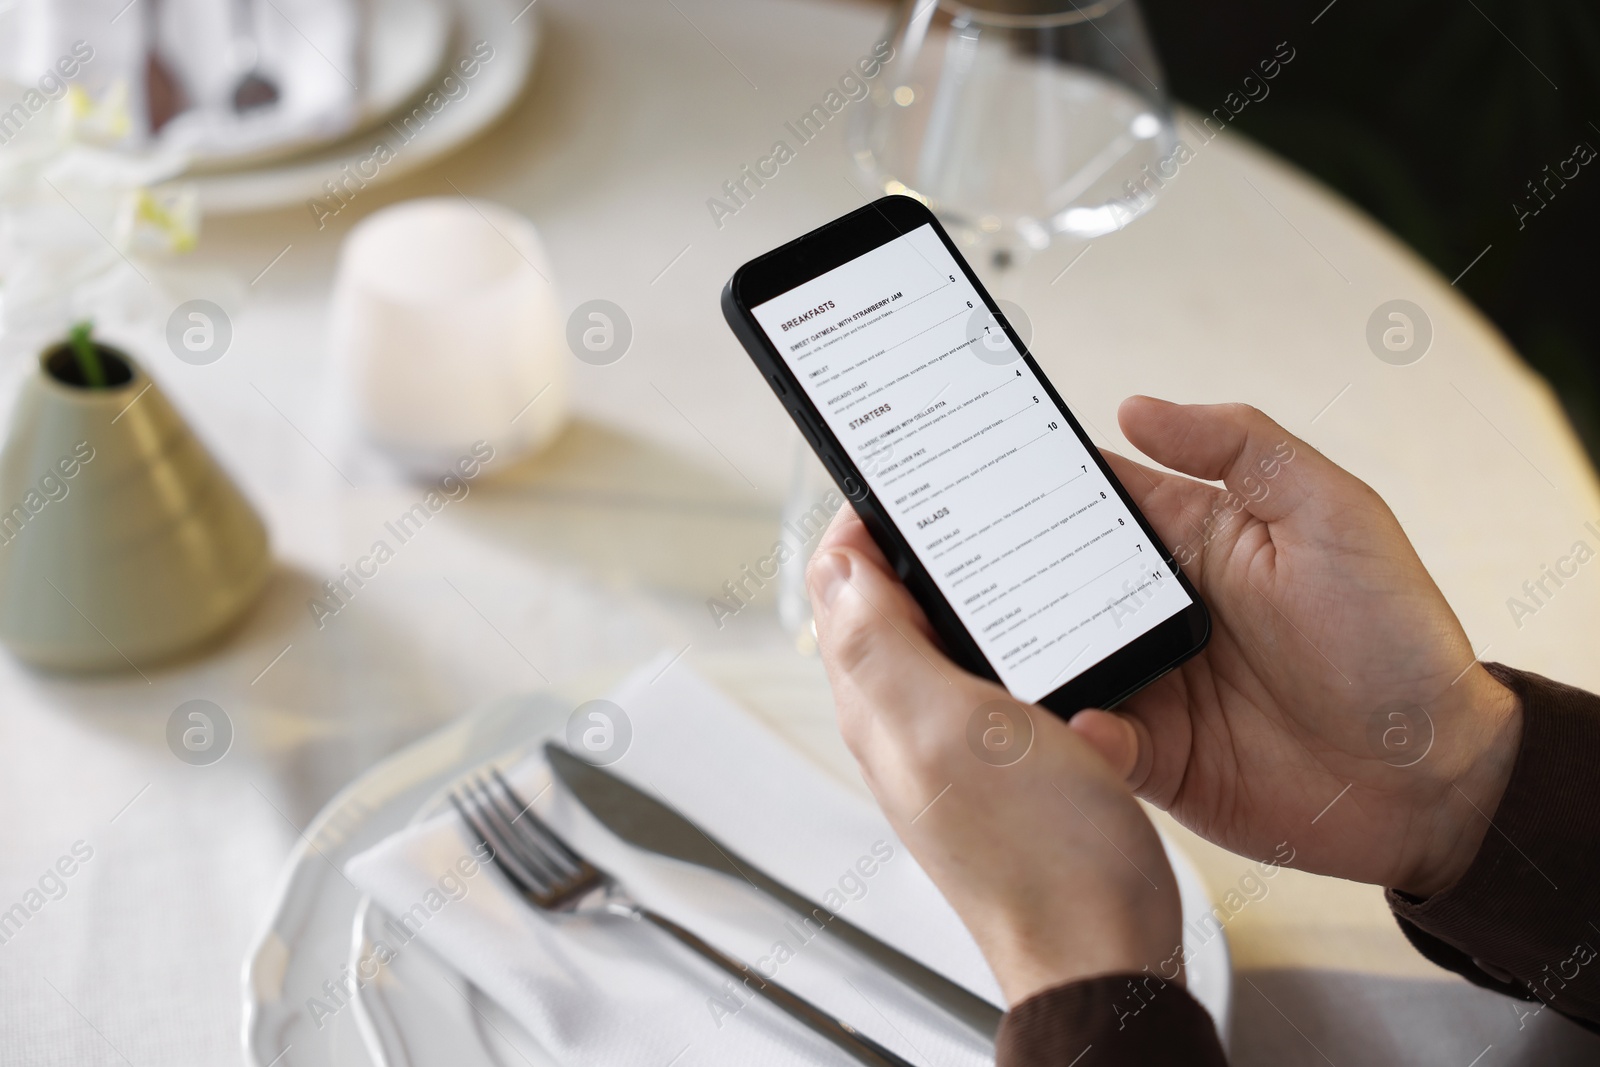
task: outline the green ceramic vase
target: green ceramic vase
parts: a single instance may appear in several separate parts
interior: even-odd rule
[[[70,350],[63,346],[43,353],[38,371],[23,387],[0,458],[0,641],[25,661],[50,669],[76,671],[143,669],[200,647],[237,621],[262,591],[272,569],[266,529],[259,516],[156,385],[133,360],[115,349],[101,346],[110,386],[84,388]]]

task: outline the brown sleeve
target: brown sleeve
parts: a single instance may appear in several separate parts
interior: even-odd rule
[[[1226,1067],[1226,1060],[1211,1017],[1183,987],[1141,974],[1121,974],[1086,979],[1045,990],[1016,1005],[1004,1016],[997,1040],[996,1067],[1163,1067]]]
[[[1600,697],[1497,664],[1486,664],[1488,670],[1521,699],[1522,739],[1510,780],[1480,851],[1460,882],[1424,900],[1389,889],[1386,897],[1408,938],[1426,957],[1478,984],[1528,1001],[1530,1015],[1547,1005],[1593,1030],[1600,1030],[1600,857]]]

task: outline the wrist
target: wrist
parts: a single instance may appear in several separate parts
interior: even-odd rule
[[[1036,952],[996,955],[993,966],[1007,1006],[1015,1006],[1049,989],[1111,975],[1130,974],[1146,974],[1164,984],[1184,985],[1181,942],[1162,952],[1147,954],[1136,952],[1102,951],[1051,958],[1040,957]]]
[[[1394,888],[1424,899],[1450,887],[1464,876],[1481,849],[1510,780],[1521,739],[1521,708],[1519,698],[1478,663],[1451,690],[1461,690],[1430,707],[1441,758],[1436,761],[1427,803],[1432,810],[1419,813],[1418,826],[1425,828],[1425,843]]]
[[[1032,929],[993,920],[968,924],[993,971],[1008,1005],[1016,1005],[1047,989],[1107,975],[1146,973],[1168,983],[1184,984],[1180,907],[1173,901],[1170,907],[1141,902],[1145,907],[1128,908],[1121,906],[1077,908],[1072,921],[1037,925]]]

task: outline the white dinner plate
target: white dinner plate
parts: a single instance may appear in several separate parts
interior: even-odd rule
[[[524,0],[448,0],[452,32],[441,63],[436,59],[428,77],[381,111],[390,120],[311,152],[258,167],[186,175],[180,179],[197,187],[201,212],[213,215],[239,214],[288,206],[327,196],[323,183],[333,181],[348,185],[347,170],[362,174],[366,185],[382,184],[416,170],[451,153],[496,121],[518,96],[535,62],[539,37],[537,14]],[[468,82],[465,94],[453,99],[402,135],[391,125],[427,96],[459,58],[466,56],[476,42],[487,42],[495,53]],[[389,146],[391,158],[378,165],[374,150],[381,140]],[[397,76],[391,84],[403,84]]]
[[[409,823],[417,811],[465,769],[561,729],[573,704],[548,691],[499,700],[432,734],[379,763],[340,791],[305,829],[285,865],[265,928],[245,960],[243,971],[243,1039],[246,1062],[254,1067],[348,1067],[377,1062],[368,1054],[349,998],[330,997],[324,983],[342,983],[354,917],[364,898],[342,874],[343,863]],[[451,1033],[471,1029],[470,1011],[458,1019],[450,1016],[458,997],[428,1005],[428,1015]],[[407,951],[407,976],[425,953]],[[452,1065],[472,1062],[451,1057]],[[470,1045],[483,1047],[475,1036]]]
[[[412,942],[364,986],[349,980],[357,960],[366,957],[386,916],[341,875],[343,863],[395,831],[434,814],[447,802],[447,790],[468,770],[492,759],[500,764],[561,734],[574,701],[549,691],[500,700],[419,741],[375,766],[335,796],[309,826],[287,862],[267,925],[244,964],[244,1046],[251,1067],[355,1067],[420,1067],[441,1062],[456,1067],[556,1067],[536,1041],[457,971],[419,942]],[[1165,842],[1182,898],[1186,947],[1194,954],[1186,976],[1188,990],[1210,1011],[1226,1044],[1231,1013],[1231,962],[1225,934],[1219,933],[1202,947],[1193,940],[1211,918],[1212,903],[1195,867],[1182,852]]]
[[[360,41],[362,81],[352,108],[347,100],[339,101],[343,121],[333,125],[280,119],[271,108],[241,116],[214,113],[196,114],[196,128],[188,133],[193,142],[185,150],[190,175],[261,166],[342,140],[379,124],[402,105],[424,91],[429,82],[442,75],[456,4],[447,0],[368,0],[365,30]],[[327,63],[310,40],[298,35],[286,35],[285,44],[303,54],[284,58],[277,65],[292,72],[297,64]],[[189,116],[180,116],[170,131]]]
[[[359,989],[352,1010],[374,1067],[422,1067],[446,1063],[453,1067],[555,1067],[559,1065],[518,1022],[423,944],[413,940],[380,971],[377,979]],[[358,908],[352,926],[350,958],[353,962],[370,956],[375,941],[387,936],[381,928],[388,917],[367,897]]]

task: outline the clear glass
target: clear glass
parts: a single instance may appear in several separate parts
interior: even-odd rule
[[[888,31],[893,55],[875,80],[851,130],[851,150],[858,166],[877,190],[914,195],[935,210],[954,235],[993,266],[1004,268],[1061,237],[1088,239],[1119,229],[1150,210],[1176,148],[1176,139],[1160,68],[1135,0],[987,0],[979,6],[944,0],[904,0]]]

